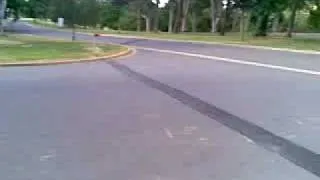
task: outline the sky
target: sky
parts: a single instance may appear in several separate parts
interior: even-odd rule
[[[160,7],[164,7],[167,2],[169,1],[167,0],[160,0]],[[155,2],[155,0],[152,1]]]

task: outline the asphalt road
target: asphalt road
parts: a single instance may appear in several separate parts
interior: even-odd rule
[[[0,180],[103,180],[107,179],[118,180],[267,180],[273,179],[290,180],[311,180],[320,178],[320,142],[318,138],[320,131],[320,101],[319,61],[320,55],[316,55],[215,45],[108,37],[100,37],[99,41],[137,46],[137,51],[135,55],[111,61],[80,64],[34,67],[0,68]],[[57,38],[70,38],[70,33],[18,24],[16,28],[19,32]],[[77,35],[80,40],[91,40],[88,35]]]

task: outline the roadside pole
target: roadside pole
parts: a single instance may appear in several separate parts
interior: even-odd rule
[[[72,41],[75,41],[76,39],[76,18],[77,4],[77,0],[74,0],[72,1],[73,3],[74,8],[73,6],[72,18]]]
[[[76,33],[75,24],[73,24],[72,27],[72,41],[75,41],[76,39]]]

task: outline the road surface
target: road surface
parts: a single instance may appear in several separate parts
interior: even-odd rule
[[[162,180],[267,180],[273,179],[290,180],[315,180],[320,178],[320,142],[318,138],[320,133],[320,80],[320,55],[316,55],[226,46],[111,37],[101,37],[98,41],[118,43],[135,46],[137,51],[133,56],[120,58],[112,61],[51,66],[0,68],[0,179],[7,180]],[[70,33],[18,24],[15,28],[21,33],[58,38],[70,38]],[[80,40],[90,40],[91,36],[78,34]]]

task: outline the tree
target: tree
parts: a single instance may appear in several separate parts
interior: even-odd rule
[[[141,26],[141,18],[144,20],[145,24],[145,28],[147,32],[150,32],[152,28],[155,32],[156,31],[158,30],[159,22],[159,5],[160,1],[156,2],[156,4],[155,4],[150,0],[131,0],[129,4],[128,11],[130,11],[134,12],[136,21],[136,26],[137,26],[136,30],[140,30]],[[152,23],[153,21],[153,25]]]
[[[217,25],[220,19],[220,17],[222,9],[222,4],[221,0],[210,0],[211,10],[211,32],[213,33],[217,32]]]
[[[287,34],[290,38],[294,28],[297,11],[303,10],[304,14],[309,12],[310,16],[303,19],[308,20],[309,26],[304,28],[313,29],[317,29],[319,25],[319,8],[313,8],[318,5],[320,0],[169,0],[168,4],[163,8],[159,7],[160,0],[27,0],[8,0],[8,13],[11,16],[19,17],[20,13],[28,17],[49,19],[56,21],[58,17],[63,17],[68,26],[75,24],[85,27],[107,27],[113,29],[135,30],[140,31],[144,29],[147,31],[156,31],[181,32],[185,31],[214,32],[219,32],[222,34],[229,31],[241,31],[241,39],[244,39],[244,34],[250,29],[255,30],[254,34],[257,36],[266,36],[271,27],[273,31],[282,30],[288,30]],[[7,0],[0,0],[1,5]],[[290,15],[286,16],[288,11],[290,11]],[[299,15],[296,19],[300,19]],[[226,4],[223,9],[223,4]]]
[[[287,37],[291,38],[292,36],[293,31],[296,17],[297,10],[303,8],[306,4],[306,0],[289,0],[289,2],[291,5],[290,10],[291,8],[291,12],[288,25]]]
[[[160,6],[160,0],[156,0],[156,7],[154,13],[155,11],[154,24],[154,31],[157,32],[158,32],[159,28],[159,20],[160,12],[159,7],[160,9],[159,4]]]
[[[21,4],[20,2],[20,7],[15,11],[21,11],[25,16],[35,18],[48,18],[49,16],[51,6],[54,1],[55,0],[29,0],[27,1],[23,0],[19,0],[23,2]],[[10,0],[10,1],[14,2],[11,0]],[[13,0],[16,1],[18,0]]]
[[[243,42],[244,40],[245,34],[249,29],[249,28],[251,21],[251,17],[252,11],[254,7],[255,4],[254,1],[250,0],[235,0],[234,3],[235,3],[234,6],[235,9],[240,9],[240,37]]]
[[[312,4],[313,7],[309,10],[310,12],[310,16],[308,18],[308,23],[311,29],[318,30],[320,30],[320,0],[312,0],[315,2],[313,3]]]
[[[129,5],[129,10],[131,10],[135,12],[136,14],[136,29],[137,31],[141,31],[141,24],[142,12],[142,8],[144,1],[145,0],[134,0],[130,2]]]
[[[5,17],[5,12],[7,4],[7,1],[5,0],[0,0],[0,34],[1,36],[4,32],[4,26],[3,21]]]
[[[82,18],[80,19],[78,19],[77,22],[78,24],[86,27],[89,26],[91,27],[95,27],[99,24],[100,20],[100,15],[101,5],[99,1],[97,0],[80,0],[78,4],[79,12],[80,13],[76,15]]]
[[[175,14],[174,18],[175,16],[174,26],[173,28],[175,33],[179,32],[181,28],[181,16],[183,5],[183,0],[175,0]]]
[[[280,10],[282,8],[284,4],[287,4],[287,0],[280,0],[282,1],[276,0],[255,0],[257,1],[253,1],[252,5],[253,7],[252,9],[254,13],[255,18],[257,19],[256,22],[256,30],[255,35],[258,36],[265,36],[267,35],[268,25],[270,19],[270,15],[275,12],[279,12],[279,8]]]
[[[183,32],[185,32],[187,29],[187,21],[189,10],[190,0],[180,0],[181,6],[181,27],[180,31]]]
[[[168,5],[167,5],[169,9],[169,13],[168,28],[168,32],[171,33],[173,32],[173,24],[175,12],[176,4],[174,0],[169,0]]]
[[[158,8],[155,4],[151,3],[153,2],[148,0],[144,2],[141,7],[142,7],[141,12],[141,16],[144,18],[146,26],[146,32],[150,32],[152,27],[151,28],[152,24],[151,25],[154,14],[155,9]]]
[[[196,32],[197,31],[198,17],[199,16],[200,16],[202,8],[201,5],[202,1],[200,0],[200,1],[195,0],[191,0],[190,5],[190,11],[191,15],[190,16],[191,22],[192,28],[191,26],[192,32]]]
[[[106,27],[113,28],[111,29],[116,29],[118,28],[118,24],[119,20],[122,15],[122,7],[123,9],[125,5],[113,5],[112,2],[106,1],[107,2],[103,2],[102,5],[100,15],[101,16],[100,21],[101,28]]]
[[[210,0],[191,0],[190,3],[190,14],[189,18],[191,19],[191,23],[192,27],[191,30],[194,31],[210,31],[211,27],[211,11]]]

